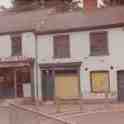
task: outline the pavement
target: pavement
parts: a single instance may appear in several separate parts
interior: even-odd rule
[[[24,111],[20,109],[20,111],[18,108],[18,112],[20,113],[17,120],[16,119],[16,123],[10,123],[10,106],[6,104],[0,106],[0,124],[28,124],[26,123],[34,124],[61,124],[57,122],[55,123],[54,122],[56,121],[53,121],[42,118],[43,120],[39,121],[41,122],[38,121],[39,115],[38,116],[30,111],[33,111],[40,113],[39,112],[58,119],[63,120],[66,122],[69,122],[69,124],[111,124],[109,123],[116,124],[124,124],[124,103],[105,103],[101,104],[82,104],[82,111],[79,110],[79,105],[74,106],[68,105],[69,109],[69,110],[62,112],[58,112],[57,113],[55,104],[43,104],[38,106],[34,105],[24,105],[26,104],[17,105],[22,107],[25,109]],[[64,124],[65,123],[60,123],[62,124]],[[34,122],[32,120],[33,118]]]
[[[71,110],[63,112],[57,112],[54,104],[44,104],[38,107],[36,106],[31,106],[33,105],[28,106],[26,105],[25,107],[33,110],[37,110],[41,112],[46,113],[46,114],[54,116],[55,118],[59,118],[69,122],[73,124],[85,124],[111,124],[109,123],[116,124],[123,124],[124,122],[124,103],[116,103],[112,104],[106,103],[104,104],[84,104],[83,107],[82,111],[79,111],[79,106],[76,106],[77,109],[73,109],[73,111]],[[69,105],[70,108],[72,108],[75,106],[71,106]]]
[[[77,117],[78,116],[74,117],[73,115],[73,118],[68,118],[68,120],[72,120],[70,121],[76,124],[124,124],[124,112],[104,112],[102,113],[98,113],[85,115],[81,115]]]
[[[0,107],[0,124],[10,124],[10,119],[9,112],[9,108],[7,107]]]

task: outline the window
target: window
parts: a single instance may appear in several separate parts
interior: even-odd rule
[[[91,72],[91,91],[95,93],[104,93],[109,90],[109,73],[106,71],[99,71],[101,72],[97,71],[99,72]]]
[[[22,46],[21,42],[22,40],[21,35],[13,35],[11,36],[12,50],[12,56],[20,56],[22,53]]]
[[[124,0],[110,0],[111,5],[123,5],[124,4]]]
[[[90,35],[90,55],[93,56],[108,55],[108,39],[107,32],[105,31],[101,32],[91,32]]]
[[[69,35],[56,35],[58,36],[54,36],[53,41],[54,39],[54,58],[69,58],[70,56],[70,48],[69,39]]]
[[[99,7],[112,6],[120,5],[124,5],[124,0],[98,0],[98,3]]]

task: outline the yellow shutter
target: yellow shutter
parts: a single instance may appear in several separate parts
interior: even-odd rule
[[[92,85],[92,91],[95,92],[105,92],[107,90],[108,86],[108,73],[106,72],[93,72],[91,73]]]
[[[79,97],[79,82],[77,74],[56,74],[55,81],[55,93],[56,97],[61,98],[68,98]]]

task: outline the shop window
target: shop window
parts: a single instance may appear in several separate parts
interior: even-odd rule
[[[11,39],[12,49],[12,56],[21,56],[22,54],[22,39],[21,35],[11,35]]]
[[[108,72],[91,72],[91,76],[90,74],[91,78],[91,91],[94,93],[104,93],[109,90],[109,76]]]
[[[69,39],[69,35],[56,35],[58,36],[54,36],[53,41],[54,39],[54,58],[69,58],[70,56],[70,46]]]
[[[95,56],[108,55],[108,36],[106,31],[101,31],[103,32],[91,32],[90,35],[90,54],[91,56]]]
[[[31,77],[29,69],[23,69],[18,71],[17,72],[17,82],[24,83],[31,83]]]

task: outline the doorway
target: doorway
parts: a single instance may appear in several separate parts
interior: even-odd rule
[[[13,98],[14,96],[14,79],[13,74],[11,69],[5,69],[1,68],[0,71],[0,98]]]
[[[42,73],[42,92],[43,100],[46,101],[50,101],[54,99],[54,78],[53,71],[49,70],[43,70]]]
[[[118,89],[118,100],[120,101],[124,101],[124,69],[123,71],[119,71],[118,70],[117,75]]]

